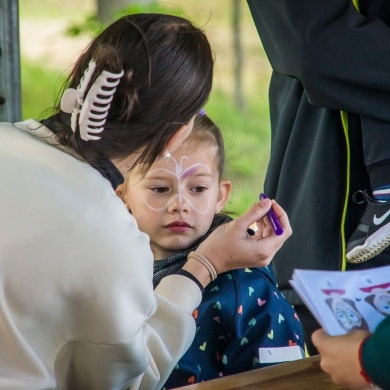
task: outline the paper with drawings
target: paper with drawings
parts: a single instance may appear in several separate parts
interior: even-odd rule
[[[296,269],[290,281],[292,286],[327,333],[331,335],[338,335],[347,333],[352,330],[359,329],[374,331],[378,324],[385,318],[390,315],[390,266],[353,271],[320,271]]]

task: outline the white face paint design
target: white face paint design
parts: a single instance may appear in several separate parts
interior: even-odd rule
[[[184,169],[183,164],[189,158],[186,156],[182,156],[179,164],[172,156],[166,157],[168,162],[171,161],[174,163],[174,167],[171,169],[158,168],[147,173],[151,175],[159,171],[163,171],[174,176],[177,181],[177,192],[172,190],[172,193],[168,199],[166,197],[162,198],[145,199],[144,202],[151,210],[160,211],[168,208],[172,202],[178,199],[180,206],[184,201],[193,210],[201,214],[205,214],[209,211],[210,203],[209,198],[206,205],[204,198],[191,197],[190,193],[187,193],[186,188],[186,180],[195,174],[199,174],[203,172],[211,175],[211,170],[206,164],[198,163],[192,165]]]

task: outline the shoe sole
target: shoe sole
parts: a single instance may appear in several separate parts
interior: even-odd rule
[[[386,247],[390,245],[390,224],[387,224],[380,229],[372,235],[365,241],[363,245],[357,246],[346,255],[347,261],[349,263],[355,263],[355,264],[364,262],[376,256],[383,251]],[[380,236],[380,238],[377,237]]]

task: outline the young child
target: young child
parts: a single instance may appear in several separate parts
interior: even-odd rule
[[[266,268],[239,269],[221,274],[205,288],[201,304],[193,313],[197,326],[197,332],[192,345],[176,366],[165,385],[167,389],[199,382],[266,366],[271,364],[303,357],[304,341],[300,320],[292,307],[278,290],[271,269]],[[148,234],[154,258],[154,287],[158,285],[162,277],[176,272],[187,260],[187,256],[216,227],[232,219],[220,213],[227,202],[232,188],[230,180],[222,180],[224,164],[224,146],[221,132],[206,115],[198,114],[195,119],[193,131],[180,147],[171,156],[156,161],[144,176],[136,169],[126,176],[124,183],[116,190],[137,221],[140,230]]]

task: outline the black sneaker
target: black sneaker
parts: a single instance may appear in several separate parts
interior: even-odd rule
[[[379,202],[368,195],[366,191],[358,191],[354,196],[361,194],[364,200],[356,203],[367,203],[367,207],[363,216],[357,228],[348,241],[346,258],[348,263],[359,263],[364,262],[374,257],[384,250],[388,246],[390,245],[390,202]]]

